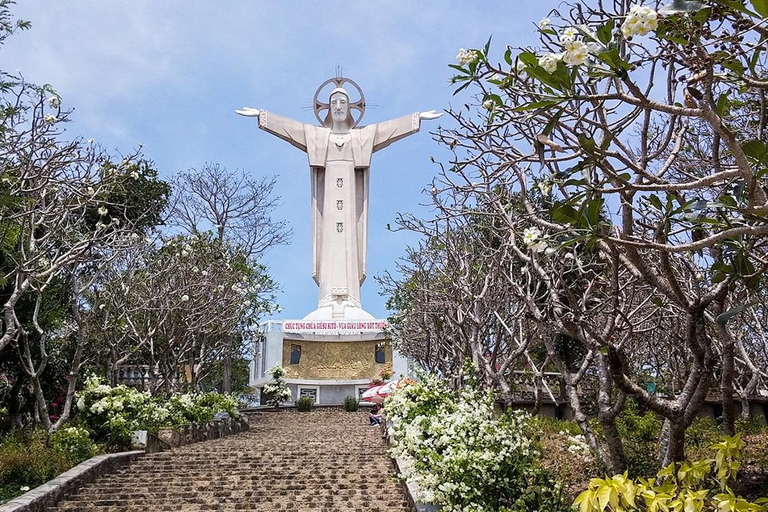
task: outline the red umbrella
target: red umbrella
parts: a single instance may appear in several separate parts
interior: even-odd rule
[[[383,403],[386,396],[379,394],[379,391],[385,386],[381,385],[372,387],[363,393],[362,397],[363,401],[374,403]]]

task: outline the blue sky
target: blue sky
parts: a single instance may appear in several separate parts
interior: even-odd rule
[[[0,50],[4,71],[20,71],[28,82],[51,84],[63,98],[64,107],[75,108],[67,135],[95,139],[111,151],[129,152],[140,144],[164,177],[209,161],[257,175],[276,175],[283,204],[273,215],[289,221],[295,233],[291,245],[272,249],[264,260],[282,290],[277,299],[284,309],[280,318],[300,318],[316,308],[317,288],[311,277],[311,245],[309,171],[304,153],[257,129],[257,121],[235,115],[234,110],[243,106],[267,109],[306,122],[315,122],[310,106],[316,87],[335,74],[336,65],[361,86],[369,104],[363,125],[418,111],[458,107],[473,100],[467,95],[452,96],[449,63],[454,63],[458,48],[481,47],[492,34],[496,57],[500,59],[505,45],[523,46],[535,43],[535,23],[558,4],[552,0],[459,2],[455,0],[234,2],[135,0],[23,1],[13,8],[18,17],[32,22],[32,30],[13,35]],[[404,254],[406,245],[415,241],[413,235],[385,230],[400,211],[429,215],[423,191],[439,168],[428,159],[447,161],[448,155],[432,141],[428,131],[451,123],[446,118],[422,124],[422,131],[376,154],[372,164],[368,267],[368,279],[362,289],[362,306],[379,319],[388,316],[375,276],[394,269],[394,262]]]

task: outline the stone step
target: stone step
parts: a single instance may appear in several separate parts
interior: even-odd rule
[[[410,511],[404,486],[395,476],[394,467],[386,454],[387,448],[378,430],[368,426],[367,413],[319,410],[311,413],[286,412],[257,414],[250,418],[250,430],[225,438],[185,446],[140,458],[129,466],[86,486],[51,510],[93,512],[174,511],[190,512],[207,511],[237,511],[335,512],[374,511],[401,512]]]

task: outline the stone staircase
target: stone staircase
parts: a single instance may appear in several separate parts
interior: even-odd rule
[[[151,511],[286,511],[403,512],[413,510],[408,502],[403,484],[397,479],[379,429],[370,427],[366,412],[348,413],[341,410],[318,409],[307,414],[288,410],[256,413],[249,417],[250,430],[225,438],[185,446],[169,451],[146,455],[127,467],[85,486],[50,511],[112,511],[116,512]]]

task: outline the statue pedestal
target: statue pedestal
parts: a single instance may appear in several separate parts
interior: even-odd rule
[[[257,341],[254,359],[251,364],[250,385],[259,388],[271,380],[265,370],[280,362],[287,372],[285,378],[292,393],[292,402],[303,396],[310,396],[319,405],[341,405],[347,396],[359,397],[368,387],[371,380],[386,370],[396,376],[408,374],[408,360],[394,351],[386,331],[388,325],[386,320],[379,320],[360,309],[368,318],[331,319],[329,314],[321,308],[300,320],[269,321],[262,325],[263,339]],[[344,313],[359,313],[351,308],[347,307]]]

